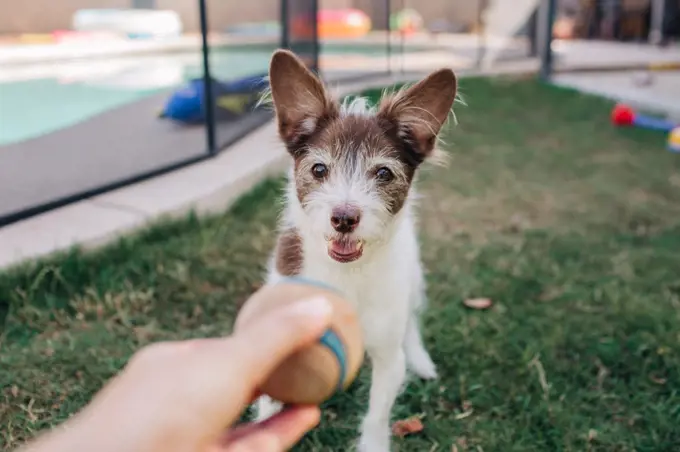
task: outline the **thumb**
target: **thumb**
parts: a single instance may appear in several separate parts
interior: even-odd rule
[[[319,338],[330,323],[332,312],[332,304],[324,297],[313,297],[279,309],[259,319],[248,324],[238,331],[232,338],[236,349],[241,351],[244,370],[254,384],[259,386],[269,375],[285,358]]]
[[[188,400],[201,415],[202,423],[201,427],[208,436],[214,434],[233,422],[252,399],[258,388],[285,358],[318,339],[329,325],[332,313],[332,305],[327,299],[316,297],[294,303],[269,312],[245,325],[228,339],[205,339],[186,344],[190,351],[190,362],[183,362],[182,367],[188,370],[187,382],[182,386],[192,388]]]

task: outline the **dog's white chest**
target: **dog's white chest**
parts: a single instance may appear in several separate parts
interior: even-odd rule
[[[367,348],[378,346],[393,335],[401,336],[405,327],[407,319],[409,300],[412,290],[411,284],[412,278],[401,274],[402,265],[357,267],[354,271],[337,271],[334,265],[305,265],[304,276],[308,278],[324,282],[341,290],[348,301],[353,304],[359,316]]]

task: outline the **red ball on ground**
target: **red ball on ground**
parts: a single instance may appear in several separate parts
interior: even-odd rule
[[[629,125],[633,124],[634,119],[635,115],[634,110],[630,106],[623,104],[617,104],[612,111],[611,118],[612,122],[616,125]]]

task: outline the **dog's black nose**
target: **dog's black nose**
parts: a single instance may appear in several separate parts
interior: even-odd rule
[[[360,219],[360,210],[356,207],[348,205],[343,205],[333,209],[331,217],[331,224],[336,231],[342,233],[348,233],[353,231],[358,226]]]

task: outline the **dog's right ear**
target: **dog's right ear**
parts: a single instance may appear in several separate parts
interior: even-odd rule
[[[273,102],[277,118],[279,134],[289,150],[294,156],[303,147],[306,139],[316,131],[323,121],[337,115],[338,107],[328,95],[322,83],[305,65],[302,61],[291,52],[286,50],[279,50],[274,53],[270,64],[269,77]]]
[[[457,95],[457,79],[453,71],[449,69],[442,69],[432,73],[421,81],[410,87],[402,89],[393,95],[385,97],[382,101],[377,115],[397,130],[397,136],[403,140],[414,145],[414,150],[419,159],[427,158],[434,152],[437,136],[450,113]]]

